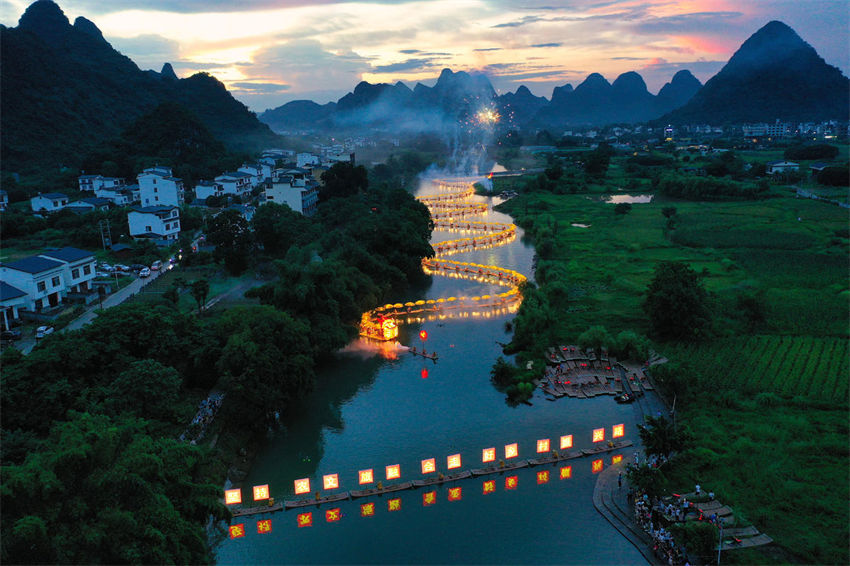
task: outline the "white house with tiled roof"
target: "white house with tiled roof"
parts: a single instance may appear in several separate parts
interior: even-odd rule
[[[184,190],[182,180],[174,176],[170,167],[154,166],[156,167],[144,169],[137,177],[140,190],[140,202],[143,207],[158,206],[181,206],[184,201]]]
[[[60,304],[65,290],[64,273],[65,263],[61,261],[37,256],[30,256],[11,262],[0,264],[0,280],[26,293],[27,297],[23,306],[26,310],[38,312]]]
[[[131,236],[135,238],[147,238],[155,240],[177,240],[180,230],[180,221],[179,208],[175,206],[150,206],[148,207],[133,207],[128,214],[129,231]]]
[[[9,284],[4,281],[0,281],[0,322],[3,330],[8,330],[12,321],[20,319],[19,309],[23,309],[27,301],[27,293]]]
[[[250,174],[239,171],[235,172],[225,172],[215,178],[215,182],[222,184],[224,194],[231,194],[239,196],[250,193],[252,188],[251,181],[252,177]]]
[[[43,252],[39,257],[64,263],[63,278],[65,285],[62,295],[66,297],[70,294],[87,294],[93,290],[92,282],[96,276],[96,261],[93,252],[71,247],[60,248],[62,249]]]
[[[126,184],[124,178],[106,177],[99,175],[85,175],[85,174],[78,177],[79,190],[84,191],[96,191],[101,188],[110,188],[117,189],[122,187]]]
[[[30,199],[33,212],[57,212],[66,206],[69,202],[68,196],[62,193],[40,193]]]
[[[195,196],[197,201],[205,202],[208,197],[213,196],[217,197],[223,195],[223,188],[221,184],[213,181],[200,180],[195,187]]]

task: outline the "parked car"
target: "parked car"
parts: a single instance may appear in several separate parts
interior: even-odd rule
[[[158,260],[157,260],[151,265],[150,269],[154,271],[159,271],[162,266],[162,261]]]
[[[133,271],[139,271],[146,268],[146,266],[142,264],[132,264],[129,268]]]
[[[122,272],[126,272],[130,271],[130,267],[126,265],[121,264],[117,264],[113,267],[117,270]]]
[[[22,334],[20,330],[16,329],[9,330],[3,331],[0,334],[0,340],[7,341],[19,340],[22,338]]]
[[[151,275],[151,271],[149,268],[145,267],[139,271],[139,277],[145,278],[150,276]]]
[[[54,328],[51,326],[41,326],[36,329],[36,339],[41,339],[54,332]]]
[[[106,272],[102,271],[97,271],[96,273],[96,277],[103,278],[109,278],[110,276],[110,274]]]

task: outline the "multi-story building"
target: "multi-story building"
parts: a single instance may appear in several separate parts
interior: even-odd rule
[[[144,169],[137,177],[140,191],[140,202],[143,207],[156,206],[181,206],[184,201],[184,190],[182,180],[173,176],[171,168],[159,166]]]
[[[178,238],[180,230],[179,208],[175,206],[149,206],[147,207],[133,207],[128,214],[128,220],[130,235],[135,238],[146,238],[163,241],[174,240]]]

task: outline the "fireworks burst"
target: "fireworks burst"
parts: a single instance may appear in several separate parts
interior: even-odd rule
[[[478,124],[485,126],[492,126],[499,122],[501,117],[499,113],[494,109],[490,108],[486,108],[477,112],[476,117]]]

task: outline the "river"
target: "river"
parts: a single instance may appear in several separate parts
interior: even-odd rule
[[[376,481],[384,479],[384,466],[400,464],[402,481],[422,478],[420,461],[434,457],[440,471],[446,471],[446,457],[460,453],[464,469],[481,467],[482,448],[495,447],[501,459],[505,444],[519,443],[519,458],[534,458],[537,439],[551,438],[555,449],[560,435],[573,434],[576,448],[591,447],[591,429],[625,423],[627,439],[638,441],[633,407],[615,404],[610,397],[549,402],[538,389],[529,405],[511,407],[489,381],[489,371],[502,350],[497,343],[510,341],[504,327],[511,314],[489,318],[463,318],[401,326],[400,343],[422,347],[419,330],[427,330],[426,349],[440,353],[437,363],[403,352],[394,360],[367,352],[357,342],[321,370],[315,392],[283,419],[283,427],[261,450],[243,486],[243,497],[250,497],[250,485],[268,484],[276,499],[293,499],[293,480],[310,477],[314,491],[321,488],[322,475],[339,473],[340,492],[357,489],[357,470],[374,468]],[[245,527],[246,536],[229,540],[226,534],[214,549],[220,564],[391,563],[604,564],[644,564],[643,557],[596,512],[591,499],[596,476],[591,472],[591,458],[580,458],[554,466],[527,468],[504,474],[467,479],[448,484],[233,520]],[[520,229],[517,239],[505,246],[456,255],[452,259],[506,267],[531,276],[533,248],[523,243]],[[434,276],[431,285],[409,300],[502,292],[504,288],[488,289],[474,282]],[[491,210],[483,221],[511,222],[510,217]],[[312,512],[310,527],[298,527],[298,514]],[[271,532],[258,533],[257,521],[271,518]],[[362,504],[374,503],[374,515],[362,517]],[[329,521],[325,511],[339,509],[339,521]],[[435,231],[433,242],[457,237]],[[563,465],[570,465],[569,477],[561,479]],[[435,188],[425,185],[420,192],[433,195]],[[611,464],[612,453],[602,457],[605,467]],[[495,205],[497,199],[474,197]],[[549,470],[548,482],[537,473]]]

